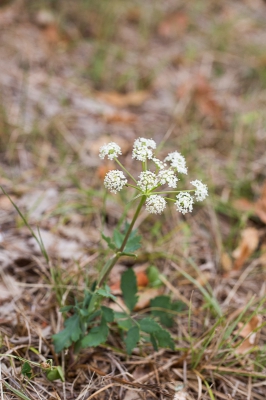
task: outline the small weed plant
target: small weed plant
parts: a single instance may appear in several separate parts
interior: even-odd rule
[[[160,347],[175,349],[175,342],[166,328],[173,326],[173,315],[176,311],[180,311],[180,302],[172,302],[168,296],[159,296],[151,301],[151,315],[135,315],[133,311],[137,303],[137,282],[135,274],[132,268],[128,269],[122,274],[121,283],[121,288],[126,309],[116,313],[111,308],[106,306],[108,299],[116,302],[116,298],[111,292],[106,282],[112,269],[122,256],[136,257],[135,252],[141,247],[141,238],[133,228],[141,211],[144,206],[147,212],[153,214],[161,214],[166,207],[167,203],[173,202],[178,212],[185,214],[192,211],[194,202],[204,200],[208,194],[207,186],[197,179],[191,182],[193,189],[187,190],[177,190],[179,178],[177,174],[187,174],[186,159],[177,151],[169,153],[163,161],[155,157],[156,143],[153,139],[139,138],[133,144],[132,158],[141,163],[142,170],[136,179],[122,164],[118,158],[122,153],[119,145],[113,142],[108,143],[101,147],[99,155],[101,159],[107,159],[115,161],[120,168],[116,170],[110,170],[106,175],[104,181],[105,188],[114,194],[125,189],[133,191],[132,198],[130,205],[135,208],[135,213],[130,223],[126,223],[123,229],[114,228],[112,237],[108,237],[102,234],[102,238],[107,244],[112,254],[101,270],[97,281],[93,283],[91,287],[87,289],[81,302],[61,308],[61,312],[68,316],[65,320],[63,330],[53,336],[56,353],[73,345],[75,353],[83,348],[92,347],[106,343],[108,337],[110,324],[116,324],[120,331],[127,353],[131,354],[134,348],[140,343],[150,342],[156,350]],[[159,272],[154,266],[150,271],[150,281],[158,282]]]

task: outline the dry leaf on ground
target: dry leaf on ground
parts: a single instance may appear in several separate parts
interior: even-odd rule
[[[261,195],[259,199],[255,205],[255,211],[261,220],[262,221],[266,224],[266,184],[265,182],[262,188]]]
[[[117,107],[138,106],[139,106],[144,103],[144,102],[149,96],[149,92],[147,91],[137,91],[135,92],[131,92],[124,94],[123,94],[116,92],[102,92],[98,94],[97,95],[98,99],[100,99],[108,103]]]
[[[255,204],[250,201],[244,198],[238,198],[240,199],[236,199],[233,203],[234,208],[238,210],[238,211],[249,212],[254,213],[255,209]]]
[[[234,264],[234,270],[238,270],[242,267],[245,262],[252,254],[256,249],[258,247],[259,241],[259,232],[257,229],[253,228],[250,227],[243,230],[241,234],[241,240],[239,245],[234,251],[232,254],[235,259]]]
[[[163,38],[167,39],[171,39],[176,37],[184,33],[186,30],[188,26],[189,21],[188,17],[186,13],[181,11],[178,11],[169,15],[159,24],[158,29],[158,34]]]
[[[150,288],[146,289],[142,292],[138,293],[139,296],[138,301],[134,309],[136,311],[141,310],[149,306],[151,300],[156,297],[162,294],[163,290],[163,288],[159,287],[161,288]]]
[[[202,116],[211,118],[215,125],[219,128],[224,127],[224,122],[222,110],[221,106],[215,98],[213,89],[205,77],[199,74],[189,80],[179,87],[177,93],[180,98],[190,96],[192,101],[194,102]]]
[[[232,270],[233,268],[233,264],[232,260],[228,254],[229,253],[223,252],[221,256],[221,265],[224,272],[228,272]]]
[[[245,339],[241,344],[240,346],[235,349],[236,353],[241,354],[245,353],[246,352],[252,348],[256,343],[258,332],[253,332],[261,325],[262,321],[262,317],[260,315],[256,315],[251,318],[251,320],[246,324],[240,323],[238,324],[239,330],[234,334],[238,333],[238,335]]]

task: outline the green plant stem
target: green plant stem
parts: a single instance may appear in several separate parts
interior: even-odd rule
[[[144,203],[146,199],[146,195],[143,195],[137,208],[134,216],[131,222],[124,239],[121,246],[111,260],[108,260],[103,269],[100,275],[99,282],[98,280],[97,288],[100,288],[103,284],[107,278],[111,271],[114,266],[123,253],[123,251],[125,248],[128,240],[138,216]]]
[[[125,171],[127,175],[128,174],[135,183],[137,183],[136,179],[132,176],[126,168],[121,164],[117,158],[114,158],[114,159],[117,163],[124,171],[124,173]]]

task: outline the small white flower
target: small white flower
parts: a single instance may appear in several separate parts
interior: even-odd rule
[[[146,209],[149,213],[160,214],[162,213],[166,206],[166,202],[164,198],[162,196],[156,195],[152,195],[148,197],[145,204],[146,205]]]
[[[167,157],[166,157],[164,161],[169,161],[171,166],[172,167],[178,171],[176,172],[187,174],[186,160],[185,159],[179,152],[175,151],[176,152],[169,153]]]
[[[206,184],[203,184],[200,180],[197,180],[190,182],[192,185],[196,187],[195,196],[197,201],[203,201],[208,195],[208,189]]]
[[[178,179],[176,176],[174,171],[170,169],[166,170],[159,171],[158,178],[159,176],[159,181],[161,185],[168,184],[168,186],[172,188],[176,188]]]
[[[153,139],[139,138],[135,140],[133,147],[132,158],[140,161],[145,162],[147,158],[150,159],[154,156],[153,155],[152,149],[156,149],[156,143]]]
[[[104,159],[106,155],[110,161],[122,154],[120,146],[118,145],[114,142],[110,142],[110,143],[104,145],[100,148],[99,157],[102,159]]]
[[[167,165],[167,164],[158,159],[154,157],[152,157],[152,160],[160,170],[164,169]]]
[[[193,208],[193,198],[189,193],[185,192],[180,192],[176,197],[177,201],[175,203],[177,210],[183,214],[190,212],[192,212]]]
[[[122,171],[116,170],[112,170],[108,172],[105,177],[104,182],[105,187],[111,191],[111,192],[116,194],[116,193],[122,189],[127,182],[127,180]]]
[[[139,180],[137,183],[138,187],[145,193],[155,188],[158,184],[158,177],[153,172],[149,171],[144,171],[140,173]]]

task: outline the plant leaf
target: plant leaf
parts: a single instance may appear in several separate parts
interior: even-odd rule
[[[151,314],[159,318],[161,324],[165,325],[167,327],[172,327],[174,322],[171,314],[167,313],[167,310],[171,310],[171,305],[170,298],[169,296],[161,295],[163,296],[158,296],[153,299],[151,299],[150,304],[151,308],[161,308],[162,310],[151,309]]]
[[[95,347],[101,344],[106,342],[108,336],[109,330],[105,319],[103,317],[100,324],[100,325],[91,329],[88,335],[87,335],[82,339],[81,344],[82,348],[89,347]]]
[[[135,230],[133,230],[129,236],[129,238],[125,247],[124,251],[128,253],[130,253],[134,252],[140,248],[141,246],[141,241],[142,237],[139,235],[137,235],[137,231]]]
[[[145,318],[140,321],[140,328],[143,332],[151,334],[155,333],[158,330],[162,329],[161,327],[157,322],[150,318]]]
[[[68,347],[73,343],[71,342],[76,342],[80,337],[82,333],[82,331],[80,327],[80,319],[78,314],[74,314],[74,315],[67,319],[66,320],[64,324],[65,328],[66,329],[64,329],[58,333],[52,336],[54,345],[55,346],[55,350],[57,353]]]
[[[21,371],[22,374],[26,376],[30,379],[32,376],[32,369],[29,363],[26,361],[23,365]]]
[[[149,266],[147,269],[147,273],[149,281],[149,284],[153,287],[158,287],[162,285],[162,283],[160,279],[160,273],[157,267],[153,266]]]
[[[107,244],[109,248],[116,251],[117,249],[114,243],[113,243],[111,238],[107,236],[106,236],[102,233],[101,232],[101,237],[104,239]]]
[[[94,293],[97,294],[101,296],[106,298],[110,298],[115,301],[116,301],[116,297],[110,292],[110,289],[108,285],[105,285],[105,286],[104,290],[103,288],[99,289]]]
[[[124,239],[124,235],[122,233],[121,234],[117,228],[115,228],[113,234],[113,240],[115,244],[117,249],[119,249],[120,248],[122,244]]]
[[[140,338],[139,326],[133,326],[128,330],[127,335],[125,340],[126,346],[126,350],[128,354],[131,354],[133,349],[135,348]]]
[[[158,296],[151,300],[150,304],[152,308],[162,308],[162,310],[160,310],[152,309],[151,314],[160,318],[160,323],[167,327],[172,327],[174,322],[173,315],[174,314],[168,313],[167,314],[167,310],[172,311],[179,312],[183,310],[185,305],[182,301],[171,302],[169,296],[161,295],[163,296]]]
[[[174,342],[169,332],[165,330],[155,321],[149,318],[144,318],[144,319],[140,321],[140,329],[144,332],[153,335],[153,339],[155,339],[158,341],[158,345],[161,347],[168,347],[174,350],[175,346]],[[152,344],[154,345],[154,340],[152,340]]]
[[[131,311],[133,310],[136,304],[138,299],[137,292],[137,281],[136,276],[132,268],[130,268],[123,273],[121,279],[121,289],[123,294],[123,298],[127,307]]]
[[[103,313],[104,319],[105,317],[106,322],[113,322],[114,320],[114,312],[111,308],[103,306],[101,308]]]
[[[175,344],[173,339],[168,331],[161,328],[161,329],[155,332],[154,335],[156,338],[158,342],[159,347],[167,348],[168,347],[172,350],[176,349],[175,348]]]
[[[130,319],[127,314],[122,312],[114,312],[114,314],[115,320],[118,325],[120,329],[128,331],[133,325],[133,321],[132,323],[131,317]]]
[[[58,367],[54,367],[50,370],[46,372],[46,376],[49,381],[53,381],[59,379],[63,382],[65,381],[63,371],[61,366],[56,366]]]

